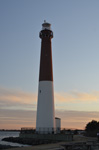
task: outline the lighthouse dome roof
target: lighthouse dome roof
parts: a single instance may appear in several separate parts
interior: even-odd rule
[[[42,25],[42,30],[46,30],[45,29],[51,30],[51,24],[47,22],[44,20],[44,23]]]

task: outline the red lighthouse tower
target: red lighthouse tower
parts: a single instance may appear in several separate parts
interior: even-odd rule
[[[51,24],[44,22],[42,25],[42,30],[40,32],[39,36],[41,39],[41,53],[40,64],[39,81],[38,98],[37,112],[36,127],[36,131],[40,133],[53,133],[55,128],[55,120],[54,103],[54,98],[53,81],[53,76],[52,59],[52,53],[51,44],[51,40],[53,37],[53,33],[51,29]]]

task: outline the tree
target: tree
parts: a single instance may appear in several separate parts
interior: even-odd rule
[[[97,132],[99,132],[99,122],[98,122],[94,120],[93,120],[87,124],[85,128],[86,134],[88,136],[96,136]]]

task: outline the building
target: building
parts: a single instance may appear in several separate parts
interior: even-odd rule
[[[61,119],[56,117],[55,117],[55,121],[56,129],[56,133],[60,133],[61,129]]]
[[[40,66],[39,79],[38,98],[37,112],[36,125],[36,131],[32,128],[21,128],[21,131],[19,137],[23,139],[22,140],[24,139],[30,143],[30,140],[32,144],[37,143],[35,144],[40,144],[62,141],[72,141],[73,139],[73,135],[70,133],[61,132],[61,119],[59,118],[55,118],[54,101],[54,96],[53,81],[53,77],[52,58],[52,53],[51,44],[51,40],[53,37],[53,33],[51,29],[51,24],[44,22],[42,25],[42,30],[41,30],[39,35],[41,39],[41,51]]]
[[[55,129],[55,118],[54,101],[54,97],[53,80],[53,74],[52,59],[52,55],[51,40],[53,37],[53,33],[51,29],[51,24],[44,22],[42,25],[42,30],[40,32],[39,36],[41,39],[41,52],[40,63],[39,80],[38,97],[37,114],[36,127],[36,131],[39,133],[54,133]]]

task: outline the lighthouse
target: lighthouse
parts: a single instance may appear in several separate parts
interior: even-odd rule
[[[37,112],[36,125],[36,132],[40,133],[40,134],[44,133],[46,134],[50,133],[54,133],[55,129],[55,118],[54,101],[54,97],[53,80],[53,72],[52,59],[52,55],[51,40],[53,37],[53,33],[51,29],[51,24],[50,24],[45,21],[44,22],[42,25],[42,29],[39,34],[39,36],[41,39],[41,51],[40,62],[39,79],[38,96]]]

